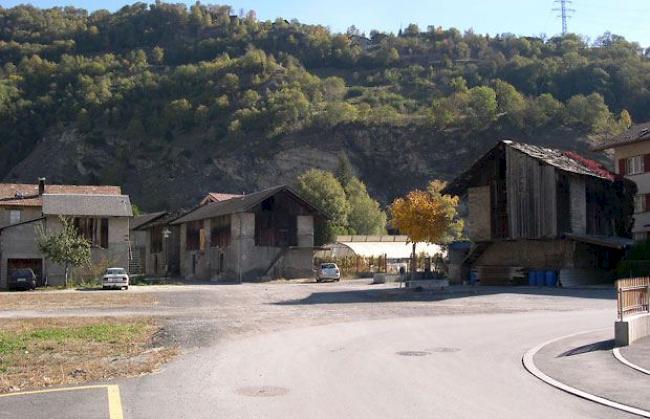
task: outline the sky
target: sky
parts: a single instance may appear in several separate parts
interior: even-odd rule
[[[551,0],[394,0],[226,0],[217,1],[203,0],[202,3],[230,4],[234,10],[255,10],[259,20],[272,20],[279,16],[288,20],[295,19],[305,23],[326,25],[334,32],[342,32],[352,25],[367,33],[372,29],[395,32],[411,23],[417,23],[423,31],[430,25],[456,28],[462,31],[472,28],[476,33],[486,34],[512,33],[518,35],[536,36],[542,34],[552,36],[561,33],[561,22],[553,8],[559,6]],[[586,36],[592,40],[606,31],[621,35],[646,47],[650,47],[650,30],[646,27],[650,13],[650,0],[573,0],[568,7],[574,9],[568,23],[569,31]],[[70,5],[90,10],[105,9],[115,11],[130,1],[122,0],[0,0],[0,6],[9,7],[26,2],[35,6],[44,8]],[[194,0],[187,1],[175,0],[189,5],[194,4]]]

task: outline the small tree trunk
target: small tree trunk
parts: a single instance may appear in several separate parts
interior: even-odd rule
[[[416,249],[416,244],[417,243],[413,242],[412,247],[411,270],[411,280],[415,280],[415,273],[417,268]]]
[[[67,288],[68,286],[68,279],[69,265],[66,263],[64,266],[64,287]]]

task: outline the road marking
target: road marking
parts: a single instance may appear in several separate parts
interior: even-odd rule
[[[620,362],[627,366],[644,374],[649,375],[650,375],[650,370],[645,369],[631,362],[624,357],[620,351],[620,348],[614,348],[612,352],[613,352],[614,357]]]
[[[89,385],[87,386],[68,387],[39,390],[17,392],[2,394],[0,394],[0,398],[16,396],[31,395],[53,393],[71,391],[79,391],[97,389],[104,389],[107,391],[108,403],[109,419],[124,419],[119,387],[118,385]]]
[[[107,388],[108,395],[109,415],[109,419],[123,419],[123,412],[120,395],[119,386],[115,385],[108,385]]]
[[[551,386],[566,392],[593,402],[640,416],[650,418],[650,412],[638,408],[613,401],[572,387],[550,377],[537,368],[534,362],[534,355],[544,347],[548,345],[564,339],[584,334],[605,330],[610,328],[601,328],[572,334],[549,340],[531,349],[523,355],[522,361],[524,368],[530,373]]]

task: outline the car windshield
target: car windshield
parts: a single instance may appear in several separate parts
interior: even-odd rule
[[[323,264],[321,265],[321,269],[331,269],[336,268],[336,265],[332,263],[327,263],[329,264]]]
[[[22,269],[24,270],[18,270],[13,272],[12,276],[15,278],[16,277],[28,277],[32,276],[32,271],[27,269]]]
[[[107,269],[106,274],[109,275],[123,275],[126,273],[124,268],[111,268],[111,269]]]

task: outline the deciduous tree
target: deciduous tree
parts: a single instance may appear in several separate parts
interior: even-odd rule
[[[407,236],[412,245],[411,275],[414,279],[416,251],[416,243],[420,242],[433,243],[442,243],[447,242],[459,236],[462,229],[462,220],[458,220],[457,213],[459,197],[441,194],[445,184],[439,181],[432,181],[427,191],[417,190],[411,191],[404,197],[396,199],[390,207],[391,219],[391,225]]]
[[[37,228],[37,244],[40,252],[49,260],[64,267],[64,286],[67,287],[70,267],[76,267],[89,264],[91,255],[90,251],[91,243],[80,235],[74,225],[72,217],[59,216],[59,221],[62,229],[58,232],[47,233],[41,224]]]

